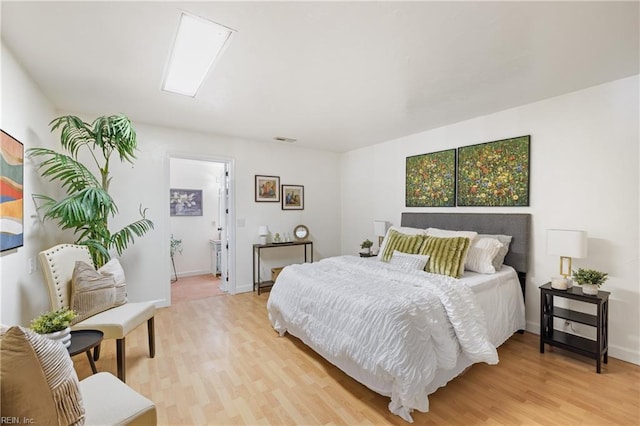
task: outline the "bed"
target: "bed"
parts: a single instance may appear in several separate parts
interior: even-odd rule
[[[472,230],[482,234],[512,236],[503,267],[494,274],[481,274],[465,270],[460,279],[404,267],[392,262],[353,256],[341,256],[324,259],[313,264],[290,265],[281,272],[270,294],[267,307],[272,326],[282,337],[287,333],[295,336],[345,373],[374,391],[390,397],[389,410],[410,423],[413,409],[425,412],[429,409],[428,396],[477,362],[498,364],[497,348],[515,332],[525,328],[524,297],[528,257],[530,214],[410,213],[402,213],[401,227],[417,229]]]

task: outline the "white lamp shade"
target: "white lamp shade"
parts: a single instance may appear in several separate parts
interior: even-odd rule
[[[373,222],[373,232],[375,236],[384,236],[386,235],[387,227],[387,222],[385,221],[381,221],[377,220]]]
[[[587,232],[583,231],[575,230],[549,229],[547,232],[547,254],[575,258],[583,258],[587,256]]]
[[[260,225],[262,226],[259,226],[258,234],[261,236],[267,236],[269,235],[269,231],[268,226],[264,225]]]

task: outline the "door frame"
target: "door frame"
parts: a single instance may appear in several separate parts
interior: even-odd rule
[[[183,159],[227,164],[229,173],[229,191],[228,206],[229,212],[227,218],[227,237],[228,241],[227,260],[227,276],[229,277],[227,285],[227,292],[230,294],[236,294],[236,252],[235,187],[235,159],[231,157],[201,154],[172,151],[166,153],[165,191],[168,204],[170,189],[170,159]],[[170,241],[170,215],[168,207],[165,215],[164,240]],[[166,284],[167,288],[167,293],[170,301],[171,287],[170,276],[168,276]],[[226,249],[223,244],[222,250]]]

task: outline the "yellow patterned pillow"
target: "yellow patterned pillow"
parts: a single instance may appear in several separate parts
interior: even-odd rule
[[[419,251],[423,243],[425,236],[423,235],[414,235],[404,234],[394,230],[390,230],[387,234],[381,260],[387,262],[391,259],[394,251],[412,254],[418,254]]]
[[[427,272],[450,276],[456,278],[461,277],[464,272],[464,266],[469,247],[470,239],[462,237],[448,238],[442,238],[426,236],[417,254],[428,255],[430,256],[426,269]]]

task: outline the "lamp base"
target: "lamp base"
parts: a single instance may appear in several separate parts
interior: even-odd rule
[[[567,290],[568,288],[568,281],[566,278],[559,276],[561,277],[552,277],[551,282],[551,286],[553,289],[560,290]]]
[[[267,237],[265,236],[260,236],[259,239],[259,243],[263,245],[267,244]]]

